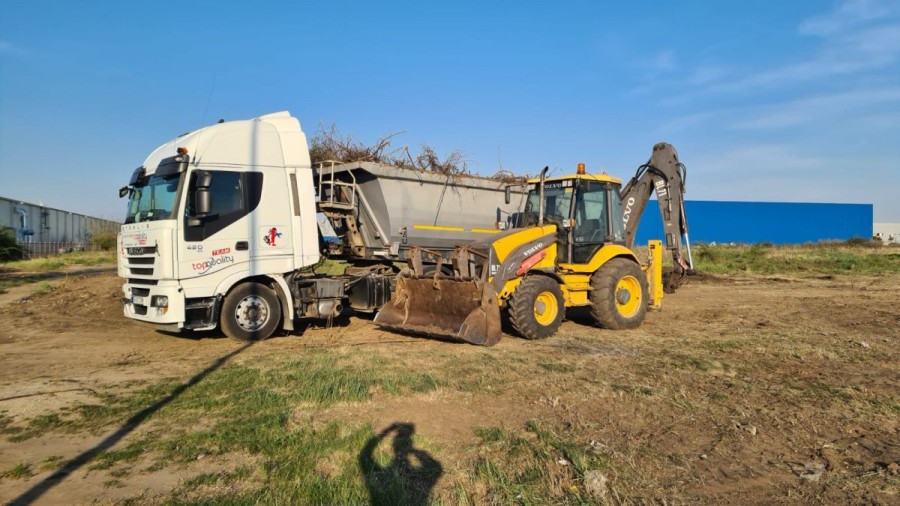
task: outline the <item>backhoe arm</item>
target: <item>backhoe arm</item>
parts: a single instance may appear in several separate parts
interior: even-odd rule
[[[674,263],[674,271],[668,278],[665,288],[668,293],[674,292],[687,274],[694,274],[688,237],[688,228],[684,206],[686,168],[679,160],[675,148],[667,143],[659,143],[654,146],[650,160],[639,167],[635,175],[620,191],[620,198],[623,214],[626,247],[632,248],[640,219],[652,193],[656,192],[664,229],[666,248],[672,252]]]

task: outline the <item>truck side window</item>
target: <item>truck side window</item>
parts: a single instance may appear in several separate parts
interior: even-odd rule
[[[222,172],[212,171],[213,175],[212,184],[210,188],[211,200],[211,213],[223,215],[234,212],[243,210],[243,194],[241,180],[241,174],[236,172]]]
[[[185,241],[201,241],[212,236],[248,214],[257,207],[261,199],[263,174],[258,172],[235,172],[211,170],[212,182],[210,189],[211,204],[210,215],[204,218],[201,226],[184,226]],[[193,201],[194,181],[192,177],[190,184],[184,222],[193,214]]]

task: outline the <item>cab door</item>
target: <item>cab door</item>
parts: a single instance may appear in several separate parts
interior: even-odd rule
[[[244,268],[250,258],[248,218],[259,205],[262,190],[263,174],[258,172],[219,170],[206,170],[211,183],[208,189],[210,200],[210,212],[199,219],[195,218],[194,199],[198,171],[193,172],[190,177],[183,219],[183,235],[179,239],[182,251],[179,257],[179,277],[183,280],[204,276],[211,276],[210,283],[216,284],[219,279],[237,267]]]
[[[606,183],[591,181],[579,181],[576,190],[573,217],[575,224],[572,230],[571,237],[573,248],[573,254],[572,263],[581,264],[589,263],[595,252],[606,243],[614,240],[610,235],[610,215],[609,211],[611,202],[609,201],[610,185]]]

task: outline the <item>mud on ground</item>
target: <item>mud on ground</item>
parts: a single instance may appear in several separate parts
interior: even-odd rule
[[[410,337],[377,330],[367,319],[354,317],[259,343],[230,357],[229,364],[261,363],[275,356],[302,356],[315,348],[361,364],[377,359],[450,376],[464,374],[483,387],[467,390],[444,387],[403,396],[374,395],[370,399],[324,407],[296,405],[292,418],[306,422],[370,423],[377,432],[395,422],[412,423],[444,470],[431,497],[451,499],[454,487],[471,487],[472,497],[493,501],[471,477],[472,460],[494,451],[476,432],[490,426],[521,433],[529,420],[539,420],[578,446],[602,453],[610,465],[604,469],[610,502],[683,503],[859,503],[896,504],[900,499],[900,293],[900,276],[703,278],[665,299],[663,311],[651,313],[639,330],[616,332],[591,327],[585,312],[571,311],[558,336],[534,343],[509,335],[489,349]],[[212,334],[186,337],[161,333],[121,316],[119,280],[109,273],[69,278],[44,295],[20,298],[0,306],[0,411],[6,424],[22,424],[63,407],[93,401],[104,392],[126,392],[132,386],[165,377],[189,378],[240,348],[241,344]],[[191,476],[231,466],[242,459],[253,464],[253,456],[233,455],[227,458],[115,477],[112,471],[84,465],[42,489],[37,504],[111,502],[131,497],[162,498]],[[119,426],[96,432],[55,431],[18,442],[0,435],[0,501],[10,501],[39,486],[67,460],[93,448]],[[10,472],[25,463],[31,477]],[[453,363],[482,365],[448,371]],[[564,486],[585,487],[580,477]],[[559,456],[558,466],[571,465]]]

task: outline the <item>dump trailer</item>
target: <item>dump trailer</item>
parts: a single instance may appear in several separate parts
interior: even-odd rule
[[[659,308],[665,291],[662,273],[662,241],[649,242],[649,261],[642,266],[632,249],[636,225],[652,193],[656,192],[666,228],[666,244],[675,261],[675,271],[669,278],[669,291],[673,291],[693,269],[682,253],[682,245],[687,243],[687,226],[683,203],[685,168],[671,144],[655,144],[649,161],[640,167],[635,177],[623,189],[622,181],[606,174],[588,174],[583,163],[574,174],[546,179],[546,167],[539,178],[529,181],[529,192],[518,228],[460,247],[451,256],[451,272],[426,271],[417,255],[410,255],[409,267],[400,276],[392,299],[377,315],[374,322],[384,327],[485,345],[495,345],[501,338],[501,311],[505,311],[514,330],[527,339],[547,338],[557,331],[568,307],[588,306],[596,324],[609,329],[633,329],[641,325],[649,308]]]
[[[447,261],[456,246],[497,234],[518,219],[525,200],[525,190],[514,191],[508,203],[505,196],[506,184],[498,180],[469,175],[441,174],[426,171],[403,169],[381,163],[365,162],[340,163],[324,162],[319,164],[314,176],[318,191],[320,211],[325,214],[340,240],[327,241],[329,256],[359,263],[363,260],[406,260],[412,248],[422,248],[439,252]]]
[[[219,327],[229,336],[243,340],[266,339],[278,329],[293,330],[296,318],[331,318],[347,308],[373,312],[390,299],[398,270],[395,263],[420,247],[436,254],[422,269],[440,270],[456,245],[501,233],[502,225],[514,219],[525,193],[508,198],[503,183],[483,178],[437,174],[371,163],[324,163],[315,169],[311,166],[307,140],[298,120],[285,111],[248,120],[221,122],[179,136],[153,151],[118,194],[128,199],[125,221],[118,238],[118,275],[123,278],[124,316],[157,325],[165,331],[208,330]],[[319,275],[315,269],[329,256],[347,262],[343,275]],[[317,224],[322,212],[336,235],[325,242]]]

